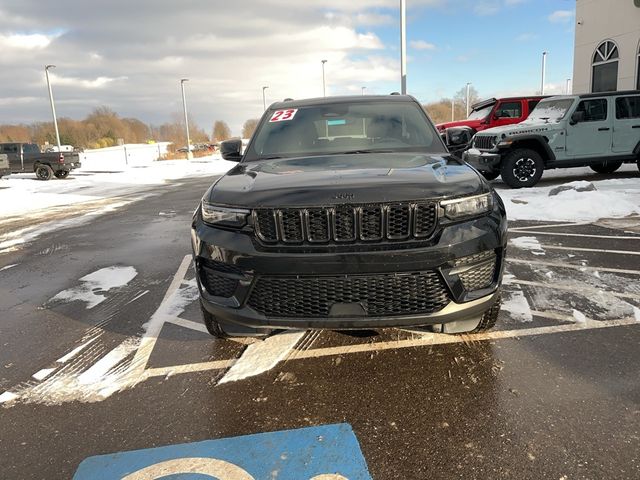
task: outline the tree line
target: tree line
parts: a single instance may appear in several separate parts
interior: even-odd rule
[[[58,119],[58,126],[61,144],[87,149],[102,148],[117,145],[119,141],[126,143],[143,143],[165,141],[173,143],[177,148],[186,144],[184,122],[183,118],[178,112],[173,115],[171,121],[158,125],[149,125],[136,118],[123,118],[108,107],[103,106],[95,109],[82,121],[63,117]],[[36,143],[40,145],[56,145],[56,140],[53,122],[35,122],[30,124],[0,124],[0,142],[19,142]],[[188,119],[191,144],[217,142],[231,138],[231,131],[226,122],[219,120],[215,121],[211,136],[190,118]],[[242,132],[243,139],[251,136],[257,124],[257,119],[250,119],[245,122]]]

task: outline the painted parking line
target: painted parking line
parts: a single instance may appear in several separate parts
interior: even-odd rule
[[[536,235],[559,236],[585,238],[610,239],[619,240],[640,240],[640,236],[633,236],[629,235],[625,236],[613,235],[607,235],[585,234],[579,233],[557,232],[527,230],[509,229],[510,232],[517,233],[525,233],[528,235]]]
[[[169,446],[90,457],[82,462],[72,480],[95,480],[107,478],[117,480],[149,480],[169,477],[174,478],[215,478],[219,480],[264,480],[268,479],[289,480],[372,480],[357,439],[349,424],[337,424],[258,434]]]
[[[541,249],[568,251],[592,252],[599,253],[614,254],[633,255],[640,255],[640,251],[620,250],[599,249],[593,248],[559,246],[544,244],[540,244]]]
[[[554,283],[553,284],[526,280],[521,280],[516,278],[503,282],[504,285],[514,284],[531,286],[541,288],[545,288],[576,293],[593,295],[604,294],[625,299],[640,300],[640,294],[626,293],[621,293],[603,289],[588,286],[584,284],[574,286],[570,286]]]
[[[511,263],[542,266],[572,269],[582,271],[591,271],[628,274],[635,275],[640,275],[640,270],[624,269],[601,267],[595,267],[583,265],[577,265],[566,263],[539,260],[523,259],[508,257],[506,261],[507,264]]]

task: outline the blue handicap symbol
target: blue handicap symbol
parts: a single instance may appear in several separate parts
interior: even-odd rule
[[[235,437],[89,457],[80,464],[72,480],[151,480],[155,479],[174,480],[204,480],[208,479],[229,480],[372,480],[356,437],[349,424],[335,424],[322,426]]]

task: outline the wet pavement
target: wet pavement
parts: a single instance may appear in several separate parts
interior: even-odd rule
[[[258,361],[252,351],[265,342],[215,340],[202,330],[189,258],[189,218],[202,192],[211,184],[211,177],[162,186],[147,199],[95,218],[88,224],[47,234],[13,252],[0,255],[0,275],[0,396],[0,478],[72,478],[83,460],[99,455],[235,437],[247,438],[243,447],[227,446],[224,455],[244,455],[237,450],[260,440],[249,435],[347,424],[360,449],[346,456],[363,458],[367,468],[357,478],[392,479],[508,478],[527,479],[632,479],[640,477],[640,382],[636,366],[640,357],[640,219],[605,220],[592,224],[564,224],[541,222],[511,222],[503,311],[496,329],[486,334],[451,336],[396,329],[362,332],[304,332],[278,357],[273,368],[235,382],[220,383],[234,363]],[[93,293],[105,299],[91,309],[86,301],[50,300],[63,291],[78,292],[84,276],[113,267],[133,267],[137,274],[132,280],[114,288],[98,287]],[[327,455],[325,476],[343,471],[335,450],[314,450],[314,458]],[[312,478],[301,465],[296,472],[253,477],[304,480]],[[282,453],[274,443],[270,443],[284,465],[303,441],[291,441]],[[180,456],[203,456],[196,447],[187,446]],[[91,462],[84,465],[96,478],[123,478],[100,475]],[[220,479],[250,478],[225,470]],[[130,457],[123,457],[128,473],[137,469]],[[141,459],[155,455],[155,450],[141,454]],[[254,465],[240,464],[248,473]]]

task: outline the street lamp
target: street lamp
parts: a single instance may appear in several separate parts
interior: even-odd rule
[[[571,79],[569,78],[567,79],[566,80],[566,93],[567,95],[571,94]]]
[[[400,15],[401,45],[401,93],[405,96],[407,92],[406,77],[406,0],[400,0]]]
[[[362,88],[361,86],[362,96],[366,95],[365,94],[365,89],[368,87],[364,86]]]
[[[545,95],[545,86],[546,66],[546,61],[547,53],[545,50],[542,55],[542,59],[541,86],[541,95]]]
[[[263,111],[266,110],[266,103],[265,90],[269,88],[268,86],[264,86],[262,87],[263,105]]]
[[[187,160],[192,159],[192,153],[190,147],[190,140],[188,120],[187,107],[184,83],[190,80],[186,78],[180,80],[182,94],[183,106],[185,122],[187,142]]]
[[[55,108],[49,76],[49,68],[55,68],[55,65],[45,65],[45,72],[48,89],[49,96],[53,119],[55,131],[58,150],[59,154],[61,151],[61,145],[58,127]]]
[[[321,60],[322,66],[322,73],[323,91],[323,97],[326,97],[326,93],[325,74],[325,63],[329,60],[323,59],[325,60]]]
[[[452,123],[454,121],[455,113],[455,100],[453,97],[451,100],[451,119]]]
[[[470,110],[470,88],[471,84],[472,83],[468,82],[466,84],[466,118],[470,117],[469,116]]]

